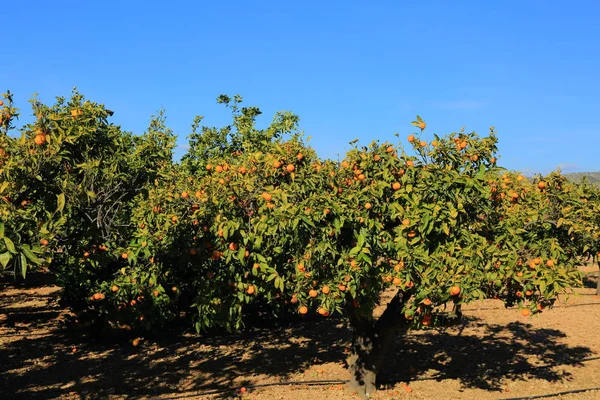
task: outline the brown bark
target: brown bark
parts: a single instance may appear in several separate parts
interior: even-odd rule
[[[376,385],[377,375],[387,352],[399,332],[405,332],[408,327],[408,324],[402,313],[402,306],[407,296],[399,291],[389,304],[379,319],[375,321],[372,316],[364,316],[352,305],[352,301],[348,301],[348,316],[353,332],[351,355],[348,360],[348,367],[351,373],[350,388],[358,393],[362,399],[366,399],[377,390]]]

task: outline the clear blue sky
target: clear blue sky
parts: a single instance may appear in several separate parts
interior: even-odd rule
[[[349,148],[348,142],[359,137],[364,144],[374,139],[393,140],[395,131],[404,136],[414,131],[410,123],[418,113],[429,123],[425,138],[458,130],[463,125],[484,135],[492,124],[499,132],[501,165],[526,172],[547,172],[562,164],[563,171],[600,171],[600,1],[529,0],[471,1],[207,1],[7,1],[0,10],[2,38],[0,65],[0,89],[16,92],[18,107],[27,108],[29,97],[36,91],[46,103],[58,95],[68,95],[75,85],[90,99],[103,103],[116,112],[113,121],[134,132],[143,132],[152,113],[164,106],[170,125],[180,137],[177,155],[183,154],[193,115],[204,115],[208,125],[222,125],[229,120],[226,110],[214,102],[219,93],[242,94],[247,105],[258,105],[264,112],[259,124],[266,126],[275,110],[291,110],[301,116],[301,125],[321,157],[336,157]]]

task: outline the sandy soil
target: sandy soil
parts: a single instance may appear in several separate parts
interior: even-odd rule
[[[94,340],[79,331],[64,329],[62,322],[69,313],[57,305],[59,290],[45,275],[25,285],[19,285],[6,280],[0,281],[0,398],[7,399],[145,399],[149,398],[182,399],[219,399],[240,397],[246,399],[357,399],[339,380],[348,379],[344,366],[350,338],[343,319],[330,318],[253,329],[238,335],[203,337],[191,334],[174,334],[169,337],[145,339],[136,349],[128,341],[114,342]],[[444,331],[416,331],[398,339],[380,376],[383,385],[373,399],[509,399],[600,387],[600,300],[593,294],[599,269],[588,266],[585,271],[590,273],[587,286],[555,308],[535,317],[525,318],[515,309],[506,309],[497,301],[476,302],[464,309],[464,324]],[[549,397],[573,400],[600,399],[599,390]],[[330,383],[285,385],[289,382],[334,381]],[[243,396],[235,389],[248,388]]]

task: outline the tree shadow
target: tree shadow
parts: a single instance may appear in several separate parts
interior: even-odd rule
[[[286,381],[314,365],[329,363],[344,364],[351,336],[342,319],[324,318],[283,322],[277,321],[234,335],[205,336],[177,333],[144,341],[136,348],[128,341],[102,341],[82,332],[58,328],[50,313],[59,312],[38,301],[38,306],[27,306],[44,316],[38,321],[29,319],[30,329],[21,336],[0,335],[0,393],[11,393],[11,399],[45,399],[71,394],[86,398],[105,398],[119,395],[134,398],[168,395],[174,398],[179,393],[200,393],[213,390],[223,391],[218,398],[231,398],[233,388],[260,382]],[[566,335],[559,330],[534,328],[530,324],[515,322],[504,326],[485,323],[476,319],[470,319],[468,333],[460,328],[412,333],[394,343],[380,375],[380,381],[403,381],[419,379],[459,379],[463,386],[497,390],[505,378],[514,379],[535,378],[550,381],[569,379],[550,368],[535,368],[548,363],[577,361],[592,354],[590,348],[568,346],[562,342]],[[4,321],[0,321],[0,332],[16,332]],[[521,369],[519,373],[506,371]],[[35,337],[36,332],[45,333]]]
[[[384,367],[384,376],[380,376],[382,381],[397,382],[401,380],[431,380],[458,379],[463,386],[488,390],[498,390],[505,379],[514,380],[539,379],[551,382],[569,379],[569,375],[563,372],[559,373],[545,366],[564,363],[582,366],[581,360],[594,354],[590,348],[582,346],[570,346],[560,342],[567,336],[558,329],[535,328],[529,323],[515,322],[504,325],[487,324],[477,319],[472,318],[464,322],[477,330],[478,334],[462,334],[460,328],[442,332],[430,331],[417,335],[409,335],[397,342],[395,348]]]
[[[589,272],[583,279],[583,286],[586,288],[596,289],[597,287],[600,272]]]

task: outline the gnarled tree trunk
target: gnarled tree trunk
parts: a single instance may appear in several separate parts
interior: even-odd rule
[[[408,327],[408,323],[402,313],[402,306],[409,296],[398,290],[379,319],[375,320],[372,316],[365,316],[360,313],[351,300],[347,302],[347,309],[350,323],[353,333],[351,354],[348,360],[348,366],[351,373],[350,388],[358,393],[361,398],[366,399],[376,391],[376,379],[385,355],[399,332],[404,333]]]

